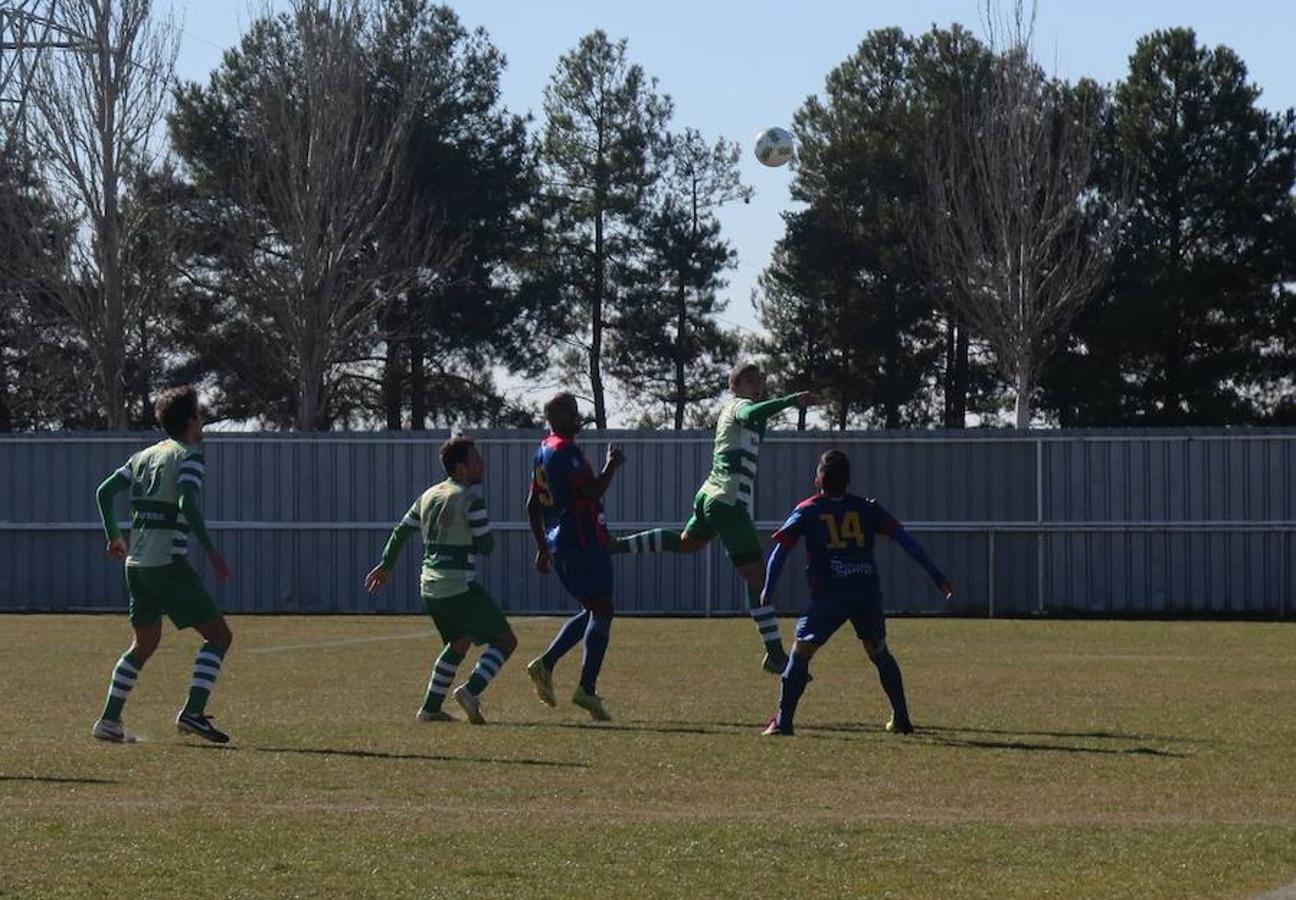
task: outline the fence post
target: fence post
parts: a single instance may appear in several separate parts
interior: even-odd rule
[[[1043,451],[1043,440],[1037,436],[1035,440],[1036,456],[1036,508],[1037,536],[1037,596],[1038,612],[1045,613],[1045,572],[1044,568],[1045,548],[1045,534],[1043,529],[1044,517]]]
[[[988,585],[987,589],[988,611],[988,618],[993,619],[995,614],[995,531],[991,528],[987,531],[988,557]]]

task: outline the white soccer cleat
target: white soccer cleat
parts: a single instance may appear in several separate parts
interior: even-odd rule
[[[453,697],[459,704],[464,711],[469,722],[475,725],[483,725],[487,723],[483,713],[482,706],[479,699],[468,690],[467,685],[461,685],[452,692]]]
[[[424,709],[420,709],[416,716],[417,721],[422,722],[434,722],[453,721],[453,717],[449,714],[442,710],[431,711]]]
[[[136,737],[124,728],[122,722],[98,719],[92,728],[92,736],[97,739],[108,742],[117,743],[136,743]]]

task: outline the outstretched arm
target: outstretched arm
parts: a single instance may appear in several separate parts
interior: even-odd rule
[[[947,599],[952,596],[954,590],[953,586],[927,555],[923,548],[898,520],[890,518],[881,531],[902,547],[909,556],[922,566]]]
[[[818,404],[818,397],[812,392],[807,391],[759,402],[754,402],[741,406],[735,415],[738,421],[745,424],[761,425],[773,416],[784,410],[795,406],[801,408]]]

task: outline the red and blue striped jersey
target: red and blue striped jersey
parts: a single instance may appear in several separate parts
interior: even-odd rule
[[[540,445],[535,454],[531,494],[538,498],[542,510],[547,546],[552,553],[559,553],[609,547],[610,542],[600,501],[581,497],[578,489],[595,479],[593,471],[581,450],[572,439],[551,433]]]
[[[790,549],[804,536],[808,561],[807,576],[813,597],[836,596],[876,590],[881,586],[873,556],[874,539],[879,533],[892,538],[903,533],[903,525],[874,500],[848,494],[833,496],[821,493],[799,503],[774,535],[772,540]]]

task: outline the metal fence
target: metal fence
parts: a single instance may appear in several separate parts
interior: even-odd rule
[[[951,603],[944,601],[917,567],[887,541],[877,550],[889,611],[974,615],[1069,614],[1121,615],[1196,614],[1286,617],[1290,609],[1296,544],[1296,432],[1259,430],[1002,432],[773,432],[763,446],[756,507],[759,526],[768,533],[811,488],[814,461],[830,445],[844,449],[853,461],[855,491],[872,496],[905,521],[960,589]],[[408,548],[392,586],[370,598],[359,583],[379,554],[387,532],[421,490],[442,477],[437,452],[444,434],[213,434],[208,437],[205,515],[236,576],[217,595],[227,612],[418,612],[416,548]],[[120,566],[104,558],[93,494],[97,482],[154,437],[144,434],[53,434],[0,437],[0,610],[125,609],[126,597]],[[711,461],[711,434],[615,431],[582,436],[585,451],[596,468],[609,440],[624,447],[629,458],[604,500],[614,532],[683,524]],[[484,584],[510,612],[561,612],[574,608],[553,577],[541,578],[531,567],[532,545],[523,510],[538,431],[482,431],[477,435],[488,462],[485,495],[499,547],[478,572]],[[694,556],[620,557],[616,563],[616,606],[627,613],[717,615],[744,610],[744,592],[718,545]],[[789,572],[779,590],[779,606],[792,611],[805,603],[804,581]]]

